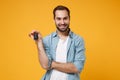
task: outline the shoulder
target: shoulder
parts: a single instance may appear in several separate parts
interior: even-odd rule
[[[73,31],[72,33],[72,37],[74,41],[83,41],[84,40],[82,36],[78,34],[75,34]]]
[[[76,47],[77,46],[84,46],[84,40],[82,36],[78,34],[76,34],[72,32],[72,39]]]
[[[46,42],[44,43],[48,42],[47,43],[50,42],[54,36],[55,34],[55,32],[53,32],[48,35],[44,37],[43,38],[43,42]]]

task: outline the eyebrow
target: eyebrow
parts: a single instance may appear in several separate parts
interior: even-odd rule
[[[65,17],[62,18],[64,19],[69,18],[67,17],[69,16],[65,16]],[[56,17],[57,19],[61,19],[61,17]]]

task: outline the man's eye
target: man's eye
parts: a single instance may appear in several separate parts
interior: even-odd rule
[[[69,18],[65,17],[64,20],[67,20]]]
[[[60,18],[57,18],[57,20],[60,20]]]

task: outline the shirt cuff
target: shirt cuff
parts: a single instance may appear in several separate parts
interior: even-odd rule
[[[51,68],[52,61],[53,60],[49,59],[48,66],[48,70],[52,69]]]

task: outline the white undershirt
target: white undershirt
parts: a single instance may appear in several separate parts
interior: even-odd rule
[[[69,38],[68,36],[66,40],[59,39],[59,40],[56,51],[56,61],[59,62],[66,63],[67,55],[67,48],[68,38]],[[53,72],[52,72],[50,80],[67,80],[67,74],[63,72],[61,72],[57,70],[53,70]]]

